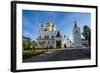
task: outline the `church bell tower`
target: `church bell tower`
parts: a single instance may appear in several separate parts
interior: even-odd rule
[[[80,29],[77,25],[76,21],[75,21],[73,29],[73,43],[75,48],[80,48],[82,46],[81,41],[81,33]]]

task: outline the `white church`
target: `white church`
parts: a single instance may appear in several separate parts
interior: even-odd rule
[[[56,25],[49,22],[50,23],[42,24],[38,35],[37,42],[41,45],[38,47],[43,48],[67,48],[71,47],[78,48],[82,47],[81,42],[81,34],[80,29],[77,25],[75,21],[75,23],[72,31],[73,33],[73,44],[67,35],[67,38],[66,35],[62,36],[60,32],[60,31],[57,30]]]

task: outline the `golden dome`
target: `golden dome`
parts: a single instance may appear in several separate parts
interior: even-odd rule
[[[48,31],[54,31],[56,28],[56,26],[50,22],[49,22],[45,24],[43,24],[41,25],[42,29]]]

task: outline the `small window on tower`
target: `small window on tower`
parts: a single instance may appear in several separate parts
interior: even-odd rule
[[[76,32],[77,33],[78,33],[77,29]]]

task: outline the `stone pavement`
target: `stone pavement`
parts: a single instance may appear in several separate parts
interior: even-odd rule
[[[35,56],[32,57],[27,59],[23,59],[23,62],[38,62],[51,61],[57,61],[70,60],[75,60],[86,59],[90,59],[91,58],[90,53],[91,55],[90,50],[90,48],[74,49],[67,48],[63,49],[54,49],[51,51],[52,50],[47,50],[49,51],[41,55]]]

